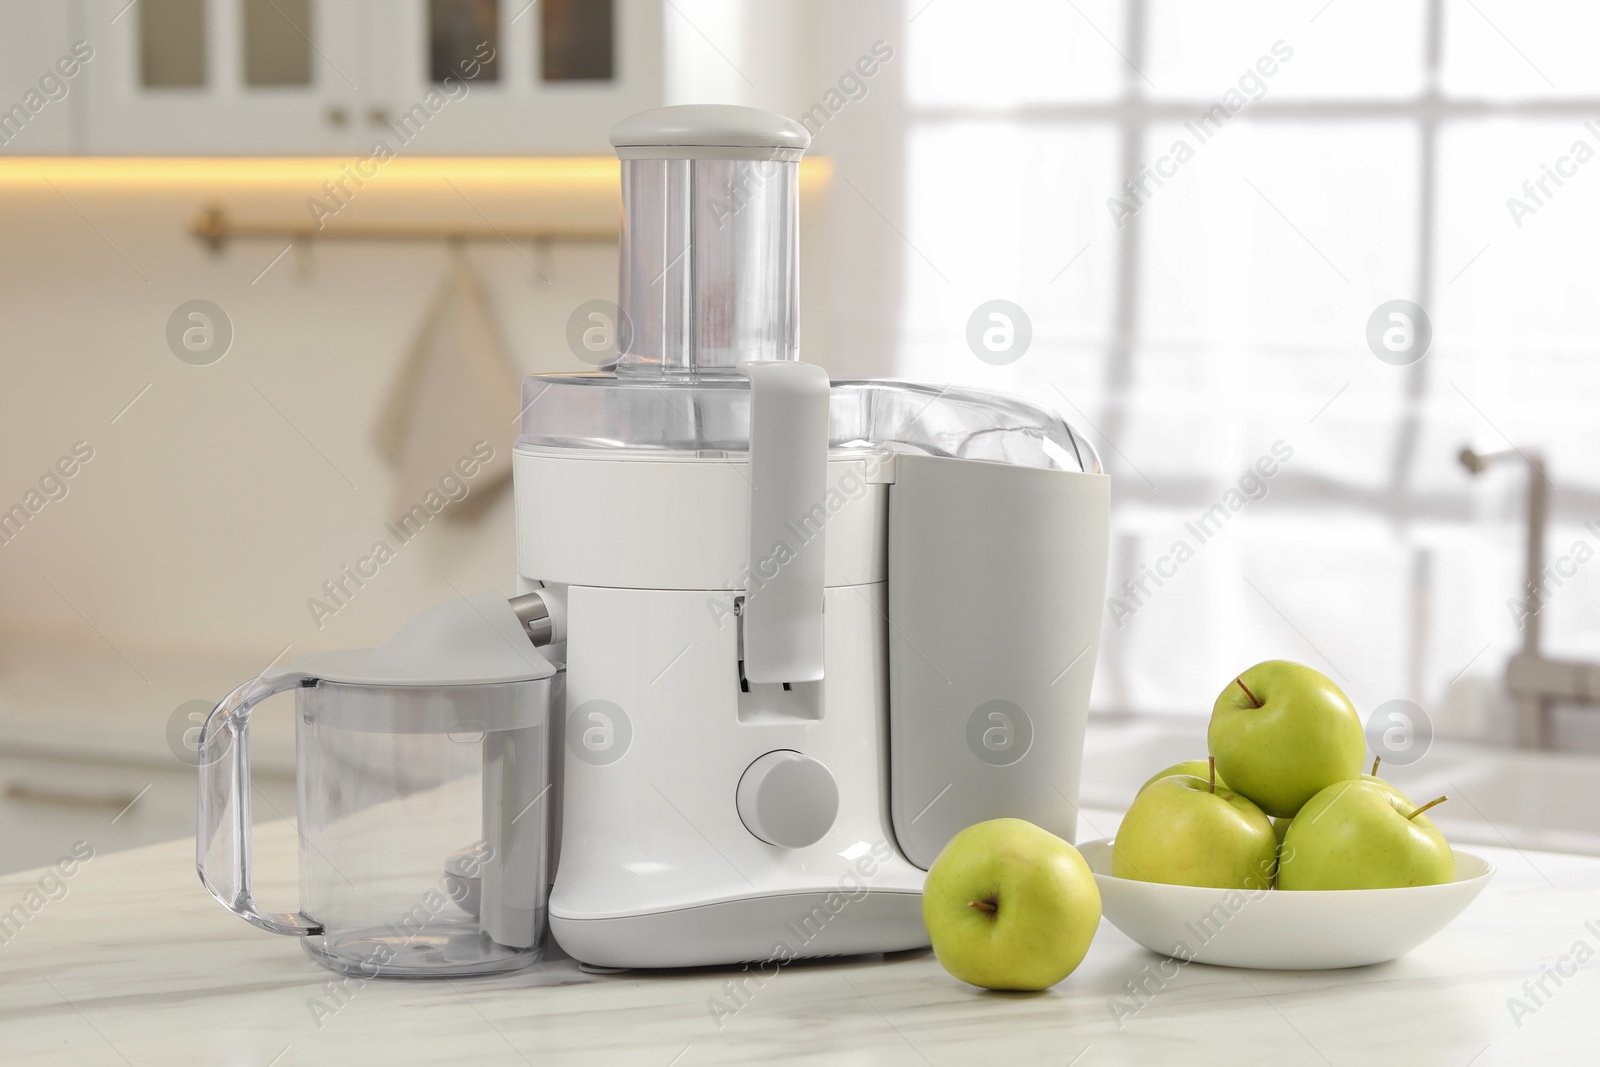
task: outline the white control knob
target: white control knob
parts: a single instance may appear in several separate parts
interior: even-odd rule
[[[737,810],[746,828],[756,837],[770,844],[791,849],[803,848],[820,840],[833,825],[838,813],[839,797],[837,783],[828,768],[820,761],[791,750],[778,750],[762,755],[747,768],[737,787]]]

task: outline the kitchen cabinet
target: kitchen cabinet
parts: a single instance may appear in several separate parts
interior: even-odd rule
[[[25,25],[5,69],[29,70],[53,61],[65,33],[93,48],[77,92],[51,115],[67,133],[18,150],[37,152],[83,151],[96,154],[262,155],[374,154],[380,142],[393,154],[607,154],[606,132],[616,118],[663,102],[662,0],[137,0],[74,0],[69,4],[34,1],[0,8],[0,41]]]
[[[83,89],[80,65],[73,61],[74,25],[72,5],[60,3],[9,3],[0,9],[0,155],[64,153],[73,149],[74,123]],[[57,64],[63,62],[76,73],[66,78]]]
[[[411,0],[390,6],[407,11],[407,17],[383,19],[374,27],[374,50],[380,57],[381,107],[396,149],[436,154],[511,154],[612,155],[607,133],[618,118],[663,104],[662,0]],[[436,112],[426,101],[430,92],[443,99]],[[476,62],[489,49],[494,61]],[[453,76],[455,84],[439,84]]]
[[[97,53],[86,71],[85,148],[98,154],[323,154],[355,151],[371,141],[359,122],[374,79],[367,36],[374,14],[367,0],[141,0],[130,8],[125,0],[83,0],[87,5],[85,36]]]

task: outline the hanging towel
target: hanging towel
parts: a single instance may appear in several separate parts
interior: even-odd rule
[[[396,472],[395,516],[404,515],[420,504],[441,517],[464,518],[477,514],[507,484],[511,471],[511,447],[517,434],[509,419],[519,406],[520,382],[491,311],[485,290],[460,247],[455,248],[451,269],[426,311],[420,329],[379,412],[373,432],[376,446]],[[492,447],[492,458],[482,459]]]

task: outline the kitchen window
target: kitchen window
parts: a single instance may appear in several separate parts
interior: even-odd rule
[[[1578,2],[1524,9],[1506,0],[1356,0],[1198,5],[1171,0],[996,0],[983,13],[935,2],[910,4],[905,66],[908,132],[901,360],[907,373],[1030,393],[1088,431],[1116,482],[1107,610],[1095,704],[1100,709],[1204,714],[1232,671],[1271,655],[1310,662],[1342,684],[1363,710],[1404,697],[1469,730],[1520,635],[1509,602],[1521,594],[1523,472],[1510,467],[1473,480],[1455,458],[1468,440],[1543,450],[1556,485],[1547,552],[1552,560],[1583,540],[1600,551],[1600,430],[1592,415],[1600,401],[1600,286],[1589,236],[1599,232],[1600,72],[1583,52],[1600,28],[1600,11]],[[1546,651],[1580,654],[1600,637],[1600,560],[1566,580],[1544,609]],[[1008,367],[981,363],[960,342],[971,310],[997,296],[1017,302],[1032,320],[1032,349]],[[1410,366],[1381,361],[1367,345],[1368,319],[1394,299],[1422,306],[1433,325],[1428,353]],[[1231,494],[1245,503],[1203,539],[1192,525]]]

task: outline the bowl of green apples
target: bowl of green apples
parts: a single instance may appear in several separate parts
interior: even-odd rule
[[[1439,933],[1478,896],[1494,872],[1487,860],[1451,847],[1425,813],[1447,797],[1416,803],[1378,776],[1378,760],[1366,772],[1365,738],[1358,712],[1337,685],[1310,667],[1282,660],[1261,663],[1232,679],[1215,701],[1208,731],[1209,757],[1162,769],[1142,786],[1115,837],[1080,847],[1101,893],[1104,917],[1136,943],[1183,962],[1263,969],[1329,969],[1386,962],[1405,954]]]

